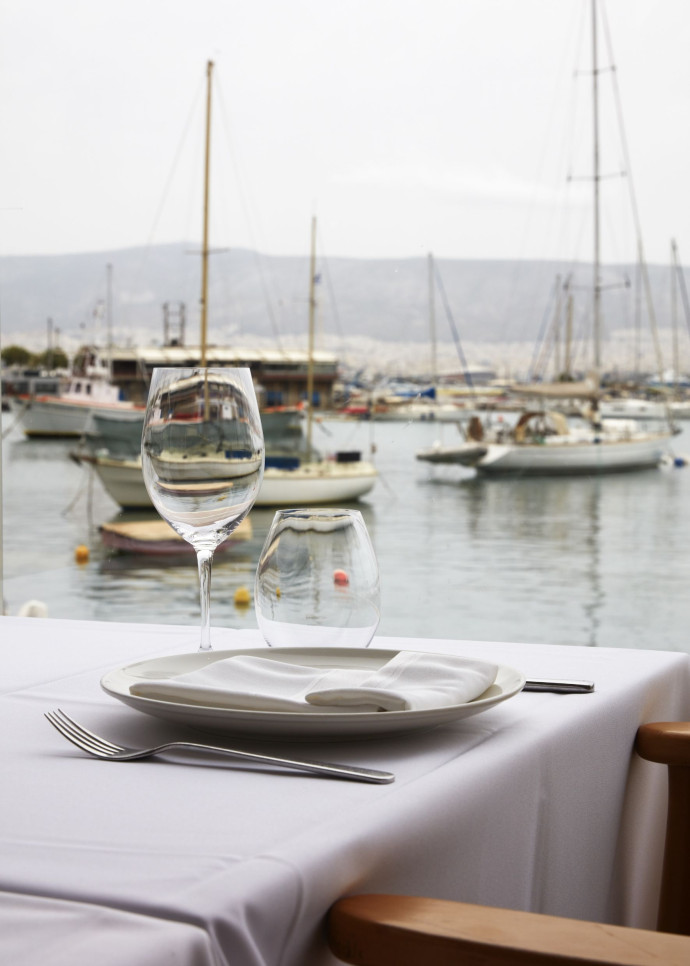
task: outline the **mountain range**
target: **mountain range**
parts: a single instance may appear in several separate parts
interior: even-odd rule
[[[185,308],[187,344],[198,342],[200,258],[197,245],[180,243],[92,253],[37,256],[4,256],[0,261],[0,323],[2,344],[20,343],[36,349],[46,346],[49,325],[57,342],[69,351],[87,341],[106,344],[109,331],[115,344],[160,343],[163,339],[163,306],[167,303],[173,321],[181,303]],[[473,353],[476,362],[494,361],[507,345],[522,345],[526,359],[556,311],[556,279],[572,277],[574,338],[588,330],[592,266],[552,261],[460,260],[434,259],[434,318],[440,356]],[[374,345],[393,359],[401,346],[409,346],[412,359],[430,344],[429,258],[425,253],[415,257],[371,260],[339,257],[317,259],[318,336],[324,346],[360,346],[364,357],[370,356]],[[263,255],[243,248],[214,252],[209,260],[209,341],[220,344],[267,345],[287,348],[305,344],[308,314],[309,257]],[[639,302],[645,333],[650,329],[634,266],[606,266],[602,273],[605,337],[612,346],[621,341],[621,335],[635,330]],[[648,267],[657,322],[664,343],[668,344],[671,321],[671,276],[669,266]],[[682,317],[683,303],[678,296],[678,311]]]

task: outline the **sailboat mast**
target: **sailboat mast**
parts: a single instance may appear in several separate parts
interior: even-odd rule
[[[207,67],[207,94],[206,117],[205,160],[204,189],[203,219],[202,262],[202,274],[200,303],[201,307],[200,350],[200,365],[206,368],[208,288],[209,227],[210,154],[211,112],[211,98],[213,62],[208,60]]]
[[[109,378],[112,378],[112,277],[112,271],[113,267],[111,263],[107,263],[106,268],[107,287],[106,296],[106,321],[107,361]]]
[[[311,453],[312,437],[312,410],[314,387],[314,364],[313,360],[314,346],[315,311],[316,307],[315,290],[316,262],[316,217],[312,216],[311,228],[310,282],[309,287],[309,323],[308,346],[307,393],[307,441],[308,453]]]
[[[679,364],[678,314],[677,311],[677,294],[676,273],[675,269],[677,264],[675,240],[671,240],[671,258],[672,262],[671,271],[671,288],[670,292],[671,302],[671,315],[673,350],[674,387],[676,396],[679,396],[680,377]]]
[[[601,297],[600,264],[600,183],[599,134],[598,52],[597,27],[597,0],[592,0],[592,62],[593,130],[593,169],[594,203],[593,218],[594,222],[593,277],[593,314],[594,364],[597,380],[601,377]]]
[[[435,305],[434,268],[433,253],[428,253],[428,289],[429,311],[429,319],[431,350],[431,382],[434,393],[434,398],[436,398],[437,383],[438,379],[437,366],[437,345],[436,338]]]

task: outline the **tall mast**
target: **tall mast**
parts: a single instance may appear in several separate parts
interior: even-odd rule
[[[597,31],[597,7],[596,0],[592,0],[592,72],[593,82],[592,86],[593,106],[593,151],[594,221],[593,306],[594,362],[597,379],[600,379],[601,365],[601,292],[600,269],[600,227],[599,196],[600,183],[599,160],[599,114],[598,91],[598,54]]]
[[[211,98],[213,62],[208,60],[207,67],[207,95],[206,118],[205,161],[203,218],[202,265],[201,298],[201,318],[200,341],[201,346],[200,363],[202,367],[206,367],[207,327],[208,281],[209,233],[209,200],[210,178],[210,144],[211,122]]]
[[[314,387],[314,365],[313,361],[314,343],[315,311],[316,307],[315,290],[316,258],[316,217],[313,215],[311,229],[310,283],[309,288],[309,325],[308,348],[307,391],[307,441],[308,453],[311,453],[312,435],[312,407]]]
[[[677,307],[677,290],[675,266],[677,265],[677,253],[675,240],[671,240],[671,289],[670,293],[671,299],[671,314],[673,349],[673,355],[674,387],[677,398],[679,394],[680,379],[679,362],[679,349]]]
[[[111,263],[106,264],[107,289],[106,294],[106,333],[107,347],[107,361],[109,373],[109,377],[112,378],[112,271],[113,267]]]
[[[437,353],[436,336],[435,313],[435,299],[434,272],[433,253],[428,253],[428,280],[429,318],[431,349],[431,381],[435,397],[436,393],[438,376],[437,369]]]

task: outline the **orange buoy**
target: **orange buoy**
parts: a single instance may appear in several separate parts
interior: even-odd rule
[[[85,545],[82,544],[77,546],[74,553],[75,559],[78,564],[84,564],[89,561],[90,553],[89,548]]]
[[[344,570],[340,569],[336,569],[333,574],[333,578],[334,582],[337,586],[345,586],[349,584],[349,578],[347,574]]]

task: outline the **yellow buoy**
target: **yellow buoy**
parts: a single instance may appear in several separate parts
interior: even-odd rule
[[[79,564],[83,564],[89,562],[90,553],[89,548],[85,545],[82,544],[77,546],[74,553],[75,561]]]
[[[249,590],[246,587],[242,586],[235,591],[234,598],[234,602],[236,606],[247,606],[251,603],[251,598]]]

